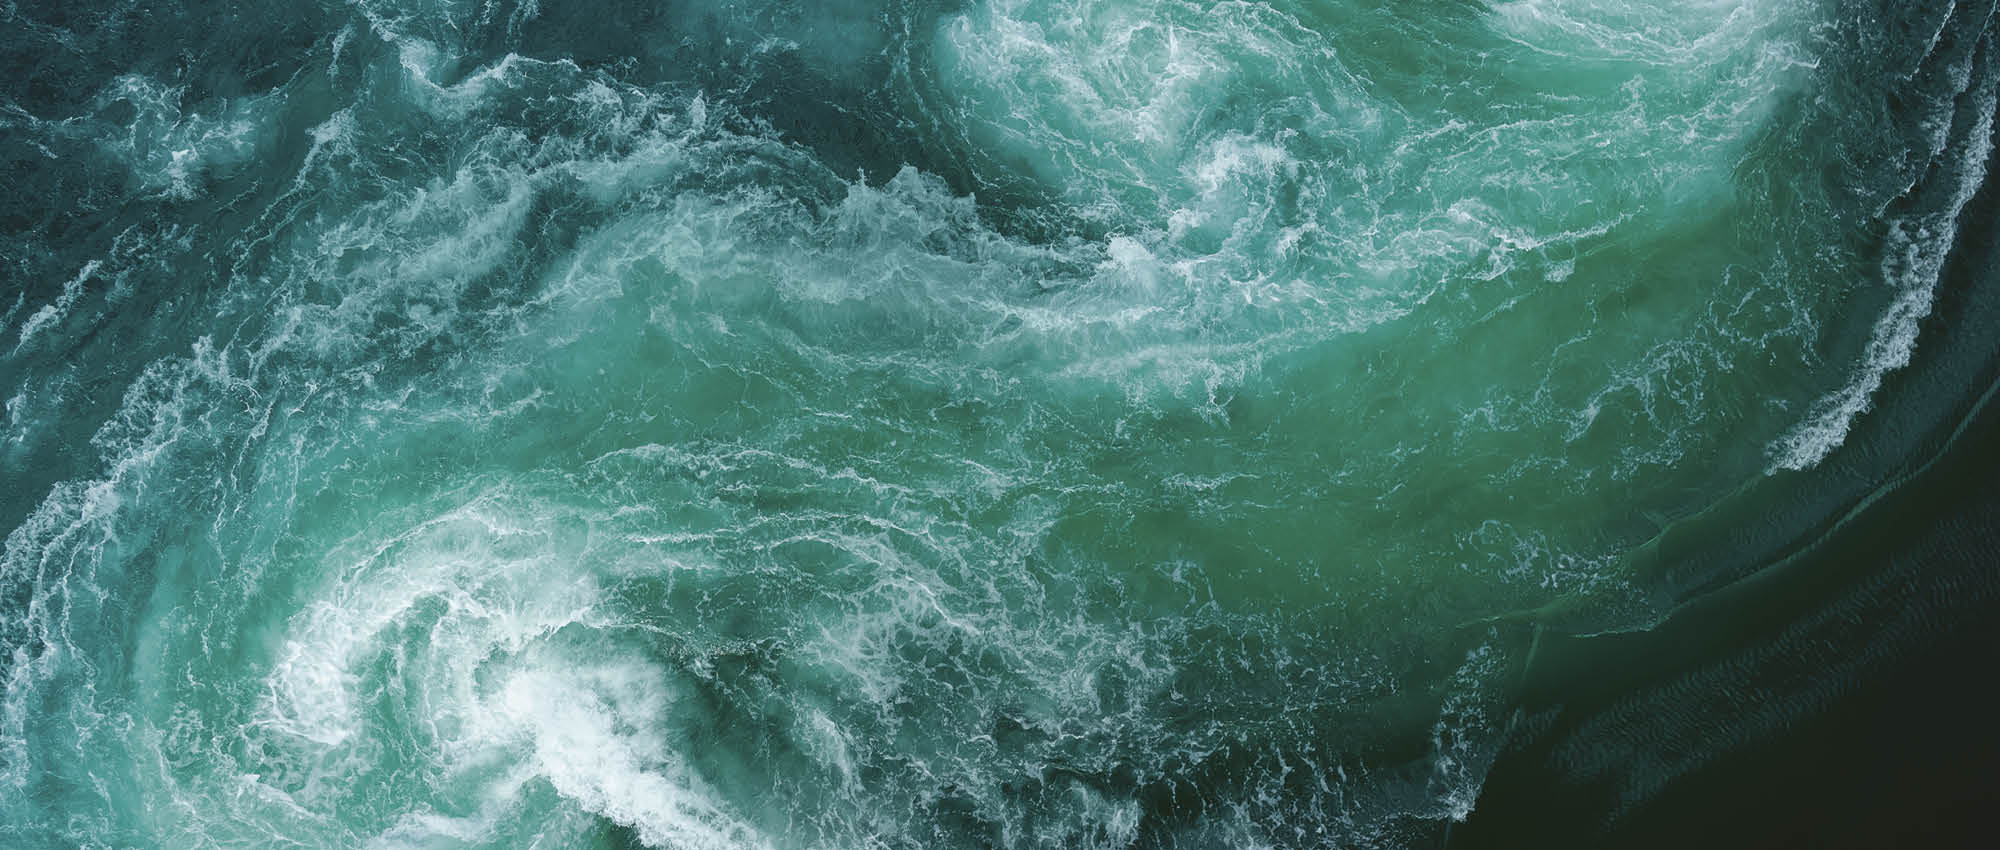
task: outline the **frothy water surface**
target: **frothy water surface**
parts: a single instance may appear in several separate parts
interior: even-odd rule
[[[1826,458],[1914,351],[1961,213],[1987,173],[1995,89],[1991,2],[1888,13],[1832,0],[1317,2],[1003,0],[542,6],[368,1],[281,9],[218,5],[8,8],[0,141],[7,153],[0,329],[5,546],[0,562],[0,834],[15,847],[1406,847],[1471,809],[1507,725],[1533,612],[1563,606],[1615,630],[1654,623],[1678,598],[1625,556],[1676,521]],[[1919,120],[1869,111],[1890,87]],[[1861,47],[1883,31],[1909,34],[1907,49]]]

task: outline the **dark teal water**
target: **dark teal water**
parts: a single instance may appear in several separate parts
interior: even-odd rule
[[[1808,663],[1805,634],[1901,572],[1805,567],[1955,463],[1993,373],[1985,185],[1999,88],[1992,2],[1892,4],[1854,0],[1253,2],[1025,0],[563,4],[7,5],[0,37],[0,480],[0,838],[19,847],[1407,847],[1436,845],[1478,809],[1496,759],[1549,750],[1553,783],[1630,772],[1562,817],[1615,823],[1717,760],[1788,727],[1743,711],[1762,702],[1806,718],[1970,613],[1926,620],[1869,664]],[[1717,719],[1652,737],[1576,732],[1708,712]],[[1762,673],[1671,685],[1680,671],[1741,657]],[[1978,548],[1956,554],[1972,612],[1990,583]],[[1720,693],[1696,711],[1645,694]]]

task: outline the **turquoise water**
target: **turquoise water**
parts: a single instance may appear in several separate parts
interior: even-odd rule
[[[17,847],[1404,847],[1473,811],[1539,630],[1643,630],[1738,567],[1660,556],[1662,531],[1751,520],[1808,528],[1848,504],[1767,513],[1768,493],[1817,488],[1831,456],[1909,452],[1847,439],[1915,357],[1965,208],[1986,176],[1997,87],[1993,2],[1875,5],[1834,0],[1304,2],[843,0],[571,5],[495,2],[7,6],[0,104],[0,261],[1,526],[0,837]]]

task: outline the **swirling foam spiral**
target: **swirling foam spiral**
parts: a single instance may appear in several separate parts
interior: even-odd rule
[[[282,10],[119,6],[99,21],[7,8],[11,38],[52,59],[7,88],[0,123],[28,199],[9,202],[4,359],[6,516],[0,835],[18,847],[860,847],[1389,846],[1469,809],[1496,748],[1520,648],[1493,616],[1569,601],[1645,624],[1666,601],[1620,567],[1622,554],[1753,477],[1822,460],[1911,348],[1959,213],[1984,175],[1994,97],[1990,33],[1938,45],[1964,58],[1914,159],[1960,169],[1957,194],[1913,207],[1861,174],[1820,167],[1871,129],[1839,104],[1854,22],[1827,2],[1247,2],[1022,0],[554,6],[357,0]]]

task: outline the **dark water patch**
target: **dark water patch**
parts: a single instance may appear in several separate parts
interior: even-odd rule
[[[1508,743],[1469,822],[1453,831],[1448,847],[1679,847],[1695,842],[1731,847],[1984,846],[1989,831],[1981,813],[2000,796],[2000,778],[1990,770],[2000,735],[1989,721],[1977,673],[1995,660],[1992,606],[2000,594],[2000,493],[1989,472],[2000,463],[2000,415],[1993,403],[2000,380],[1990,329],[2000,324],[2000,252],[1994,249],[2000,194],[1989,182],[1967,208],[1918,357],[1886,384],[1880,403],[1822,468],[1761,485],[1777,493],[1759,522],[1703,518],[1669,530],[1645,555],[1683,575],[1708,577],[1669,618],[1647,631],[1579,638],[1544,633],[1532,658]],[[1692,529],[1710,529],[1722,536],[1699,541]]]

